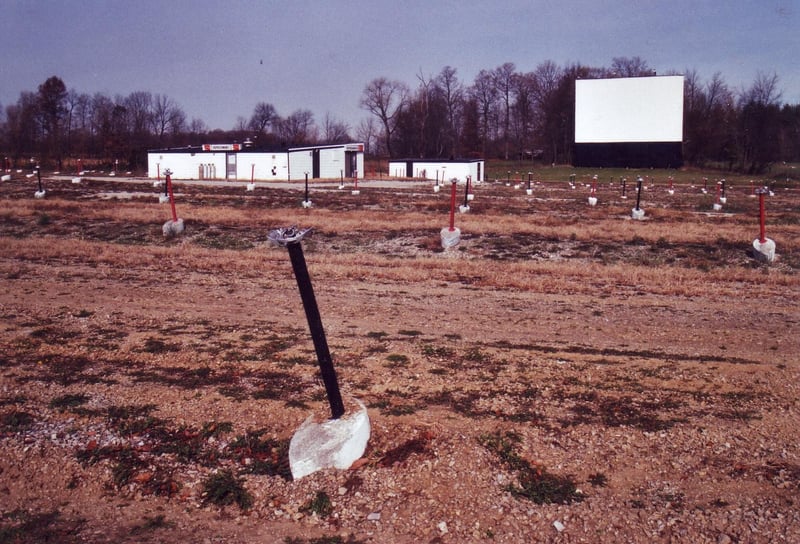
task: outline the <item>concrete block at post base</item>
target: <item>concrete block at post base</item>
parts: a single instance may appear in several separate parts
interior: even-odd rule
[[[40,190],[42,191],[37,191],[34,193],[34,197],[38,199],[44,198],[45,196],[45,190]]]
[[[470,211],[470,209],[469,205],[460,205],[459,208],[459,212],[462,213],[466,213]]]
[[[305,200],[303,201],[302,202],[302,207],[307,209],[312,207],[312,201],[310,200]]]
[[[774,241],[766,237],[763,243],[758,238],[753,241],[753,253],[756,259],[765,262],[773,262],[775,258],[775,254],[776,246]]]
[[[596,206],[598,199],[595,197],[590,196],[589,198],[588,196],[588,204],[591,206]]]
[[[445,249],[456,246],[460,240],[460,229],[456,227],[451,231],[449,227],[445,227],[441,230],[440,234],[442,246]]]
[[[358,408],[346,413],[340,419],[330,419],[321,423],[316,421],[315,416],[310,416],[301,425],[292,437],[289,447],[289,460],[291,473],[295,480],[326,468],[347,469],[364,454],[371,432],[369,419],[366,408],[359,400],[353,398],[353,403]]]
[[[11,175],[5,174],[7,175],[3,175],[1,179],[2,179],[3,182],[10,181],[11,181]]]
[[[179,234],[184,231],[184,223],[183,219],[179,218],[176,221],[170,220],[165,223],[162,228],[162,232],[165,237],[171,237]]]
[[[645,215],[644,209],[638,208],[640,209],[634,208],[632,210],[632,218],[635,220],[643,220]]]
[[[159,203],[168,203],[169,201],[169,197],[166,195],[162,195],[159,195]]]

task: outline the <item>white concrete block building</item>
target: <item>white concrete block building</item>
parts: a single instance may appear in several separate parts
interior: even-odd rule
[[[304,180],[307,173],[310,179],[336,179],[363,176],[364,168],[364,143],[354,143],[288,148],[256,149],[246,144],[209,144],[180,148],[148,150],[148,178],[162,177],[167,169],[171,170],[173,179],[248,181],[252,179],[262,181],[281,181]]]
[[[485,172],[485,161],[481,159],[446,160],[438,159],[394,159],[389,161],[389,175],[395,177],[403,177],[432,180],[447,181],[455,178],[462,182],[470,175],[473,182],[484,182]]]

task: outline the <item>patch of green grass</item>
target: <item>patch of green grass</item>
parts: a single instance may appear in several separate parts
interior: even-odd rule
[[[602,473],[592,473],[594,474],[589,475],[588,481],[592,486],[599,487],[605,487],[608,482],[607,477]]]
[[[333,507],[329,495],[324,491],[318,490],[313,498],[300,508],[300,511],[316,515],[322,518],[328,518],[333,512]]]
[[[389,364],[385,365],[388,368],[393,368],[404,367],[408,365],[410,361],[407,355],[393,353],[386,356],[386,360],[387,360]]]
[[[261,429],[248,432],[241,436],[237,436],[228,446],[228,457],[242,462],[247,461],[243,469],[248,473],[261,475],[278,476],[288,481],[292,479],[288,458],[289,440],[278,440],[265,436],[267,429]]]
[[[49,404],[50,408],[58,410],[63,412],[64,411],[81,406],[89,400],[89,396],[85,394],[65,394],[52,399]]]
[[[452,349],[448,347],[440,346],[435,346],[431,344],[426,344],[422,346],[422,354],[427,357],[436,358],[448,358],[453,357],[454,353]]]
[[[24,411],[18,410],[14,410],[0,416],[0,430],[7,432],[19,432],[27,429],[32,426],[35,421],[34,417],[30,414]]]
[[[230,470],[223,470],[210,475],[203,481],[201,495],[204,504],[210,503],[219,506],[227,506],[235,504],[242,510],[247,510],[253,505],[253,496],[244,488],[244,480],[238,477]]]
[[[147,516],[144,518],[144,522],[139,525],[135,526],[131,529],[131,534],[135,535],[154,531],[160,529],[171,529],[175,527],[175,523],[167,521],[165,515],[158,515],[152,518]]]
[[[494,453],[511,469],[516,472],[519,485],[510,484],[504,488],[514,496],[525,498],[539,504],[568,504],[581,501],[586,497],[577,490],[577,486],[571,477],[551,474],[543,467],[532,465],[515,451],[522,438],[516,433],[512,432],[498,433],[479,436],[479,443]]]
[[[308,539],[308,540],[301,537],[284,537],[284,544],[365,544],[365,541],[357,540],[354,535],[349,534],[346,541],[344,537],[338,535],[334,536],[325,536]]]
[[[169,343],[157,338],[151,337],[145,341],[142,351],[149,353],[155,354],[180,351],[181,346],[178,344]]]

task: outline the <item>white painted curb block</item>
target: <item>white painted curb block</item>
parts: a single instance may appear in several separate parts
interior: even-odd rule
[[[643,220],[645,215],[644,209],[639,209],[633,208],[632,211],[632,218],[636,220]]]
[[[440,234],[442,246],[445,249],[456,246],[460,240],[460,228],[455,227],[453,231],[449,231],[449,227],[445,227],[441,230]]]
[[[767,262],[772,262],[775,257],[775,252],[776,246],[774,241],[768,238],[766,238],[764,243],[762,244],[758,238],[753,241],[754,254],[757,259]]]
[[[184,220],[178,217],[177,221],[170,220],[165,223],[162,228],[162,232],[165,237],[170,237],[182,233],[184,230]]]
[[[364,454],[371,432],[369,419],[365,405],[354,398],[359,408],[355,413],[345,415],[338,419],[331,419],[321,423],[316,422],[313,415],[308,417],[301,425],[292,437],[289,447],[289,459],[292,476],[296,480],[325,468],[347,469]]]

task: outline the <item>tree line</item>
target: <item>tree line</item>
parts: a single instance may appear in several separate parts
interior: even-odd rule
[[[311,111],[301,108],[282,118],[270,102],[257,102],[249,119],[239,116],[232,130],[210,130],[201,119],[189,119],[176,101],[165,95],[141,91],[112,98],[100,93],[90,95],[68,89],[58,76],[49,77],[36,91],[22,92],[17,102],[0,109],[0,150],[16,164],[34,156],[42,163],[56,165],[69,156],[111,161],[117,160],[131,169],[144,166],[147,149],[250,140],[258,146],[278,145],[282,146],[339,143],[356,140],[365,143],[368,155],[384,157],[468,158],[473,157],[536,160],[546,163],[570,164],[573,152],[575,83],[577,79],[650,76],[655,72],[639,57],[617,57],[609,67],[592,67],[576,64],[560,66],[551,61],[542,62],[531,72],[520,72],[512,62],[480,71],[471,82],[460,81],[456,69],[446,65],[437,75],[417,74],[414,87],[395,79],[378,77],[366,84],[358,102],[368,115],[354,128],[328,114],[319,124]],[[777,75],[759,74],[748,88],[733,90],[718,72],[705,81],[693,69],[684,73],[684,160],[693,166],[714,166],[742,172],[763,173],[778,161],[800,161],[800,105],[782,104]]]

